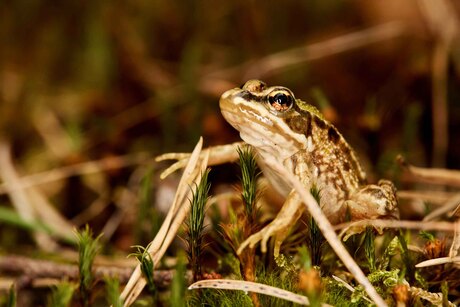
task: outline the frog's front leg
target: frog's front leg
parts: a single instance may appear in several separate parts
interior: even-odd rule
[[[300,217],[304,209],[301,201],[294,189],[289,194],[282,208],[274,220],[260,231],[252,235],[241,244],[237,252],[239,255],[248,245],[251,249],[261,240],[261,250],[265,253],[267,249],[267,243],[270,237],[274,236],[275,241],[274,244],[274,255],[276,258],[279,254],[280,248],[290,229]]]
[[[230,144],[211,147],[204,149],[201,153],[201,157],[204,157],[209,151],[208,165],[217,165],[237,161],[238,157],[237,149],[247,144],[243,142],[237,142]],[[155,161],[174,160],[178,160],[164,171],[162,173],[160,177],[163,179],[170,175],[172,173],[186,166],[190,157],[190,153],[167,153],[156,157]]]
[[[396,196],[396,189],[393,183],[387,180],[380,180],[377,185],[373,184],[364,186],[350,197],[345,203],[353,221],[354,220],[373,219],[382,218],[399,219],[399,215],[398,204]]]

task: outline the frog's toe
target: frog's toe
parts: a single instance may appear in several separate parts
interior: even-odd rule
[[[188,161],[188,159],[186,160],[180,160],[178,161],[173,164],[160,174],[160,178],[163,179],[167,177],[171,174],[180,169],[185,167],[187,165]]]
[[[246,247],[253,248],[262,238],[262,233],[260,232],[257,233],[252,235],[243,242],[239,247],[237,251],[237,253],[239,256]]]
[[[155,160],[157,162],[168,160],[181,160],[189,158],[192,155],[189,153],[166,153],[156,157]]]
[[[263,233],[263,236],[261,242],[261,251],[264,253],[268,252],[267,251],[267,245],[268,241],[272,235],[269,231],[267,231]]]

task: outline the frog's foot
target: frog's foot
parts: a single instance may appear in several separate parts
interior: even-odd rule
[[[380,180],[377,185],[367,185],[351,196],[349,200],[345,202],[345,204],[353,220],[372,219],[382,218],[387,219],[398,219],[399,215],[398,204],[396,196],[396,189],[392,182],[387,180]]]
[[[264,254],[267,250],[267,243],[270,237],[274,237],[274,255],[276,258],[279,254],[280,248],[282,243],[288,234],[291,227],[300,217],[304,208],[295,190],[292,190],[289,194],[282,208],[274,220],[260,231],[252,235],[242,243],[238,249],[237,254],[241,254],[244,248],[248,247],[253,248],[260,240],[261,244],[261,249]]]
[[[238,158],[237,148],[244,146],[244,142],[237,142],[232,144],[210,147],[202,151],[199,158],[209,155],[208,165],[216,165],[236,161]],[[174,172],[185,167],[190,159],[190,153],[168,153],[155,157],[155,159],[158,162],[168,160],[178,160],[161,173],[160,177],[162,180]]]
[[[261,242],[261,251],[266,254],[267,248],[267,243],[270,238],[274,236],[274,255],[276,258],[279,254],[280,248],[289,231],[291,225],[289,222],[286,226],[282,221],[278,221],[275,219],[268,225],[258,232],[252,235],[241,244],[236,252],[239,256],[246,247],[253,248],[259,242]]]
[[[396,189],[392,182],[385,180],[380,180],[377,185],[369,185],[365,186],[352,196],[345,204],[352,220],[355,221],[370,219],[399,219],[399,215],[398,204],[396,196]],[[360,224],[357,225],[352,225],[341,233],[345,234],[344,240],[355,234],[363,232],[368,226]],[[373,227],[381,234],[384,230],[379,227]]]
[[[191,155],[190,153],[167,153],[156,157],[154,161],[159,162],[167,160],[178,160],[161,173],[160,178],[163,179],[165,178],[174,172],[180,169],[185,167],[187,164]]]

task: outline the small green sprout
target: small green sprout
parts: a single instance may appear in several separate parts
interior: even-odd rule
[[[209,197],[210,183],[208,183],[208,175],[210,170],[208,168],[203,175],[193,194],[193,197],[191,203],[191,210],[188,221],[186,225],[186,237],[185,241],[187,245],[187,251],[189,263],[191,266],[194,282],[200,279],[202,274],[201,263],[204,246],[204,227],[205,207]]]
[[[99,250],[99,244],[100,234],[97,238],[93,238],[93,234],[91,230],[87,224],[84,229],[78,232],[77,233],[79,253],[79,287],[82,303],[85,306],[89,306],[90,302],[91,290],[94,280],[92,269],[93,262],[96,255]]]
[[[106,291],[107,295],[107,302],[109,306],[116,307],[121,307],[123,306],[123,302],[121,298],[120,297],[120,283],[118,278],[106,277],[105,279],[104,277]]]
[[[73,283],[68,281],[63,281],[57,285],[53,288],[49,298],[49,302],[48,306],[53,307],[66,307],[70,305],[74,292],[75,291],[77,286]]]
[[[145,247],[138,245],[132,247],[138,248],[136,252],[130,254],[129,256],[134,256],[139,262],[141,271],[147,283],[147,287],[150,293],[153,295],[156,293],[156,288],[154,280],[154,263],[152,258],[149,252],[148,253],[149,246]]]
[[[17,302],[17,300],[15,286],[16,285],[12,284],[8,292],[7,301],[7,307],[15,307]]]
[[[248,223],[251,225],[255,223],[257,216],[257,209],[256,205],[257,193],[257,180],[260,173],[258,169],[256,161],[252,152],[249,147],[242,148],[244,149],[238,148],[237,151],[238,151],[241,170],[242,175],[241,179],[242,187],[242,198],[245,205],[245,214],[248,220]]]

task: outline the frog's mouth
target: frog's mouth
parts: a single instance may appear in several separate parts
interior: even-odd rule
[[[240,135],[243,140],[254,147],[260,152],[264,152],[271,155],[275,155],[280,158],[286,158],[298,151],[301,146],[298,140],[289,133],[290,129],[282,119],[270,113],[264,105],[262,101],[248,100],[247,98],[248,92],[239,88],[235,88],[228,91],[223,94],[220,100],[220,106],[221,112],[227,122],[240,132]]]

